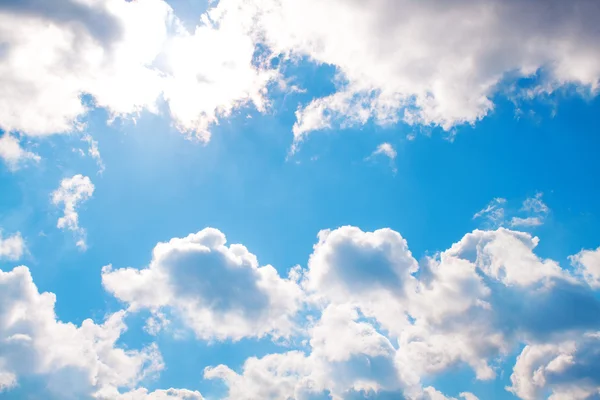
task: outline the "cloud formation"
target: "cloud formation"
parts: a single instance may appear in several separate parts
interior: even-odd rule
[[[164,0],[133,2],[121,0],[101,0],[90,2],[63,0],[50,7],[40,0],[2,2],[0,9],[0,82],[5,89],[0,95],[0,129],[9,132],[16,131],[29,135],[45,135],[81,129],[87,111],[94,106],[107,109],[112,118],[137,115],[142,111],[158,112],[163,100],[176,128],[207,142],[211,127],[240,107],[251,105],[264,112],[269,104],[268,85],[281,81],[281,70],[270,61],[278,57],[289,63],[301,58],[336,67],[336,92],[298,107],[294,132],[294,149],[311,130],[361,125],[370,120],[382,125],[399,122],[439,126],[447,130],[464,123],[474,124],[494,109],[493,97],[502,91],[502,82],[538,75],[538,83],[519,95],[529,97],[550,92],[571,84],[595,94],[600,76],[600,54],[595,24],[600,12],[597,2],[587,0],[532,2],[490,0],[460,1],[450,5],[434,0],[423,2],[379,0],[364,2],[351,1],[223,0],[209,6],[193,30],[187,30]]]
[[[76,399],[92,394],[98,399],[202,399],[200,393],[183,389],[150,391],[137,387],[142,378],[156,373],[164,366],[155,344],[140,350],[122,350],[115,343],[125,328],[123,317],[143,309],[150,310],[154,323],[147,327],[151,334],[169,334],[169,319],[181,322],[201,340],[238,340],[251,337],[289,338],[288,343],[303,343],[294,349],[247,359],[239,371],[225,365],[207,366],[203,378],[222,380],[227,387],[227,399],[358,399],[363,398],[452,399],[423,383],[461,366],[468,366],[479,380],[493,380],[499,375],[498,362],[521,350],[512,372],[509,390],[523,400],[538,399],[548,393],[554,398],[585,399],[600,393],[596,361],[600,348],[600,302],[591,273],[597,251],[585,250],[571,257],[575,272],[561,267],[556,261],[535,255],[539,239],[528,233],[504,229],[471,231],[448,249],[416,261],[404,237],[389,228],[368,232],[349,226],[320,232],[306,269],[294,267],[286,280],[272,266],[260,266],[256,257],[240,244],[227,245],[225,235],[213,228],[155,245],[149,266],[143,269],[103,267],[102,282],[106,290],[128,305],[128,311],[116,312],[100,326],[89,320],[79,327],[57,321],[53,310],[55,298],[51,293],[39,294],[26,267],[0,273],[0,285],[7,286],[0,297],[0,388],[11,391],[23,376],[33,375],[57,383],[78,379],[79,384],[72,387]],[[462,399],[476,399],[476,393],[461,392]],[[91,357],[78,357],[83,352]]]
[[[120,388],[135,388],[140,381],[155,374],[164,367],[162,357],[154,343],[140,350],[126,350],[115,344],[126,328],[124,321],[126,313],[122,311],[109,315],[102,324],[97,324],[90,319],[86,320],[79,326],[57,320],[54,309],[56,299],[53,293],[39,293],[27,267],[21,266],[7,272],[0,271],[0,393],[9,391],[19,385],[20,379],[36,379],[42,382],[42,397],[52,399],[125,399],[129,400],[190,399],[202,399],[198,392],[196,397],[180,395],[168,397],[168,391],[157,391],[149,394],[145,389],[135,389],[124,394],[119,393]]]
[[[60,186],[53,192],[51,197],[52,203],[56,206],[62,206],[64,215],[58,219],[57,228],[73,231],[76,237],[76,245],[84,251],[87,247],[85,235],[85,230],[79,226],[79,217],[77,211],[79,204],[87,200],[93,195],[95,188],[89,177],[78,174],[69,178],[65,178],[60,182]]]
[[[105,107],[113,119],[120,116],[134,116],[144,110],[158,113],[158,103],[164,99],[175,126],[205,141],[210,137],[209,127],[238,106],[252,103],[260,110],[264,110],[266,85],[275,77],[275,72],[253,64],[254,43],[236,19],[205,15],[195,31],[188,32],[167,3],[161,0],[134,2],[119,0],[102,0],[90,2],[63,0],[49,7],[39,0],[4,2],[0,8],[0,41],[3,47],[0,62],[0,82],[5,89],[0,94],[0,129],[8,132],[17,131],[29,135],[46,135],[82,129],[84,116],[91,107]],[[91,104],[83,99],[85,95],[91,96]]]
[[[483,221],[486,228],[497,228],[503,226],[509,226],[513,228],[531,229],[543,225],[550,212],[550,208],[545,204],[542,198],[543,193],[539,192],[532,197],[529,197],[524,200],[520,209],[516,210],[511,207],[505,198],[495,198],[484,208],[476,213],[473,217],[474,220],[479,219]]]
[[[440,1],[413,2],[409,1],[374,0],[365,2],[336,0],[325,3],[315,0],[299,2],[284,0],[254,0],[244,7],[240,0],[222,0],[218,7],[229,10],[237,6],[256,10],[258,30],[274,53],[302,57],[336,67],[338,87],[334,94],[317,99],[298,109],[294,135],[297,144],[311,131],[337,126],[361,125],[371,120],[384,125],[402,120],[409,124],[436,125],[448,130],[457,125],[476,122],[494,109],[493,97],[500,91],[503,80],[542,75],[540,85],[528,91],[528,95],[551,91],[560,86],[575,84],[596,91],[600,76],[600,51],[596,44],[599,36],[594,23],[600,13],[598,2],[583,0],[564,2],[559,0],[522,2],[493,0],[461,1],[450,4]]]
[[[39,162],[40,158],[37,154],[23,149],[20,144],[17,138],[7,133],[6,133],[0,137],[0,159],[3,160],[10,170],[14,171],[20,168],[25,163],[28,161]]]
[[[22,257],[24,253],[26,248],[25,243],[20,233],[18,232],[12,235],[6,236],[8,237],[3,237],[1,230],[0,232],[0,260],[4,259],[14,261],[18,260]]]
[[[157,244],[152,253],[152,260],[146,269],[123,268],[114,270],[111,265],[103,268],[102,281],[106,290],[129,305],[130,310],[150,309],[160,321],[162,310],[169,311],[194,331],[198,338],[209,340],[240,339],[246,337],[262,337],[266,335],[287,337],[293,333],[293,317],[301,305],[303,294],[298,284],[292,279],[283,279],[271,265],[259,266],[257,258],[241,244],[226,245],[225,235],[216,229],[208,228],[183,238],[174,238],[167,242]]]

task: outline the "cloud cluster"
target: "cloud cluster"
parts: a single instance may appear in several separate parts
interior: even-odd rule
[[[280,56],[286,62],[300,58],[336,67],[336,92],[299,107],[294,128],[294,150],[309,132],[335,126],[345,127],[373,120],[381,125],[403,121],[410,124],[438,125],[446,129],[465,123],[474,123],[494,109],[493,98],[504,80],[540,74],[540,83],[523,94],[530,97],[572,84],[596,92],[600,75],[600,52],[596,44],[599,38],[595,25],[600,12],[597,2],[586,0],[516,1],[485,0],[452,2],[452,6],[438,0],[424,2],[380,0],[361,1],[223,0],[209,6],[193,30],[187,30],[165,1],[96,0],[92,1],[61,0],[51,7],[38,0],[2,2],[0,8],[0,128],[7,132],[17,131],[27,135],[45,135],[82,129],[85,114],[92,107],[104,107],[112,118],[139,114],[143,110],[158,112],[163,102],[177,128],[205,141],[210,139],[210,127],[235,109],[250,104],[264,112],[269,101],[267,90],[269,84],[280,80],[280,69],[269,61]],[[23,153],[20,158],[35,156]]]
[[[552,399],[587,399],[600,393],[597,359],[600,352],[600,303],[596,274],[598,250],[583,250],[570,258],[575,270],[564,269],[554,260],[541,258],[534,252],[540,240],[530,234],[502,228],[472,231],[446,250],[416,261],[404,237],[389,228],[366,232],[356,227],[348,226],[320,232],[306,268],[295,267],[285,279],[271,266],[260,266],[255,255],[239,244],[227,245],[225,235],[213,228],[155,245],[149,265],[144,269],[103,267],[101,280],[106,290],[128,305],[127,314],[149,309],[152,315],[146,329],[150,334],[169,333],[169,322],[174,320],[193,331],[200,341],[235,341],[245,338],[288,338],[297,348],[247,359],[240,371],[225,365],[207,366],[203,378],[223,380],[228,389],[227,399],[321,399],[404,398],[412,400],[451,399],[424,383],[460,366],[468,366],[478,380],[493,380],[502,372],[499,362],[521,352],[512,370],[510,391],[523,400],[538,399],[549,394]],[[139,350],[122,350],[116,343],[124,329],[125,310],[109,316],[101,326],[87,319],[80,327],[55,320],[53,294],[38,292],[26,267],[18,267],[9,272],[0,272],[0,373],[0,390],[11,391],[23,376],[43,379],[49,392],[63,397],[131,400],[202,399],[200,393],[181,389],[149,391],[138,386],[141,380],[158,372],[164,365],[155,344]],[[477,399],[476,394],[464,392],[459,395],[466,400]],[[540,203],[526,202],[539,209]]]
[[[126,328],[124,322],[125,312],[121,311],[108,316],[102,325],[87,319],[79,326],[57,320],[54,310],[55,296],[51,293],[39,293],[27,267],[19,266],[8,272],[0,271],[0,393],[9,391],[19,385],[21,379],[40,381],[43,398],[58,399],[141,399],[201,399],[198,393],[196,397],[182,395],[168,397],[168,390],[149,393],[143,389],[133,389],[142,379],[152,376],[163,368],[163,361],[155,343],[140,350],[126,350],[116,345],[117,341]],[[125,388],[125,393],[119,393],[120,388]]]
[[[18,260],[22,257],[24,253],[26,248],[25,243],[20,233],[18,232],[15,234],[5,237],[2,236],[2,232],[0,230],[0,260],[4,259],[14,261]]]
[[[22,148],[17,138],[9,134],[6,133],[0,137],[0,157],[12,172],[18,169],[28,161],[38,162],[40,159],[39,155]]]
[[[265,105],[264,93],[266,84],[274,77],[275,72],[264,70],[253,63],[254,44],[235,19],[212,19],[206,14],[193,32],[188,32],[163,0],[138,1],[110,0],[86,1],[64,0],[49,7],[42,2],[33,0],[24,2],[4,2],[0,7],[0,77],[3,89],[0,94],[0,130],[18,131],[28,135],[45,135],[82,129],[82,118],[90,107],[102,107],[108,110],[112,118],[136,114],[144,110],[158,112],[158,100],[164,100],[176,126],[204,140],[209,139],[209,126],[217,122],[219,117],[228,115],[236,106],[252,103],[262,110]],[[91,96],[91,102],[85,100],[84,96]]]
[[[87,200],[93,195],[95,188],[89,177],[78,174],[69,178],[65,178],[60,182],[60,186],[52,193],[52,203],[56,206],[62,206],[64,215],[58,219],[57,227],[61,229],[66,229],[74,232],[77,240],[76,245],[81,249],[85,250],[87,246],[85,240],[85,230],[79,226],[79,217],[77,212],[77,208],[79,204]]]
[[[494,109],[493,96],[501,90],[499,86],[505,78],[529,77],[540,72],[543,76],[540,86],[529,91],[530,94],[551,91],[557,87],[569,84],[580,85],[594,91],[598,88],[600,73],[600,50],[596,44],[599,37],[595,26],[600,10],[597,2],[585,0],[565,1],[514,1],[487,0],[447,2],[432,0],[423,2],[382,0],[360,1],[331,0],[325,3],[315,0],[298,2],[289,0],[256,0],[249,2],[222,0],[218,7],[229,9],[248,3],[247,9],[254,8],[258,19],[257,29],[274,53],[302,57],[336,67],[338,88],[334,94],[317,99],[298,110],[294,133],[296,144],[310,131],[336,126],[360,125],[371,119],[380,124],[387,124],[402,120],[410,124],[436,125],[448,130],[459,124],[474,123]]]
[[[483,220],[487,227],[496,228],[502,226],[509,226],[512,228],[518,228],[523,229],[534,228],[543,225],[550,212],[550,208],[545,204],[542,198],[544,193],[538,192],[533,197],[529,197],[524,200],[520,209],[514,210],[508,207],[507,199],[501,198],[495,198],[484,208],[472,216],[474,220],[478,219]],[[507,216],[512,216],[508,221]]]
[[[534,254],[539,239],[527,233],[505,229],[472,231],[446,250],[417,262],[402,235],[388,228],[367,233],[353,226],[321,231],[306,269],[293,268],[290,279],[281,279],[271,266],[259,267],[255,256],[241,245],[226,246],[224,234],[210,227],[196,234],[157,245],[148,269],[103,269],[104,288],[129,305],[131,312],[143,308],[153,311],[157,324],[168,316],[182,319],[202,340],[235,340],[245,337],[290,335],[305,339],[306,347],[247,360],[239,373],[224,364],[205,368],[206,379],[221,379],[229,386],[229,399],[319,399],[323,398],[346,399],[385,395],[415,399],[444,399],[448,397],[421,383],[463,364],[470,367],[478,380],[494,380],[499,372],[497,362],[525,347],[514,368],[511,391],[524,399],[539,398],[540,393],[552,392],[556,398],[587,398],[579,393],[593,393],[600,390],[589,355],[599,351],[600,301],[588,273],[573,273],[553,261]],[[595,252],[584,251],[572,257],[572,263],[593,272]],[[297,315],[303,303],[310,313]],[[461,397],[474,400],[475,395],[465,391]]]

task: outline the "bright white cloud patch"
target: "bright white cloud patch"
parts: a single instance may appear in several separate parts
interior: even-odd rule
[[[16,234],[3,237],[1,230],[0,232],[0,260],[5,259],[13,261],[19,260],[22,256],[25,251],[26,246],[22,237],[18,231]]]
[[[505,77],[527,77],[542,71],[540,85],[527,91],[526,96],[547,92],[571,83],[596,91],[600,74],[600,55],[595,27],[600,11],[597,2],[587,0],[559,1],[482,0],[447,4],[442,1],[425,2],[376,0],[366,2],[335,0],[324,3],[317,0],[222,0],[209,8],[192,31],[187,29],[164,0],[132,1],[119,0],[61,1],[51,8],[29,1],[3,3],[0,7],[0,82],[5,89],[0,94],[0,130],[42,135],[81,129],[83,118],[90,107],[105,107],[112,117],[134,115],[144,110],[158,112],[158,102],[164,100],[174,123],[179,129],[208,141],[211,126],[240,106],[253,105],[262,112],[268,103],[267,90],[269,83],[279,80],[279,69],[271,66],[269,57],[287,56],[300,57],[337,67],[337,92],[298,108],[294,134],[294,149],[308,132],[329,127],[363,124],[372,119],[381,125],[402,120],[410,124],[438,125],[446,129],[465,123],[474,123],[494,109],[493,99]]]
[[[140,350],[125,350],[115,344],[126,328],[124,322],[125,312],[121,311],[108,316],[103,324],[99,325],[88,319],[79,326],[57,320],[54,312],[55,296],[51,293],[39,293],[27,267],[21,266],[8,272],[0,271],[0,392],[5,391],[10,397],[10,390],[19,385],[20,379],[38,379],[41,383],[42,393],[31,393],[37,398],[39,394],[48,399],[135,399],[202,399],[199,395],[195,397],[188,396],[170,397],[159,391],[149,394],[144,388],[119,397],[119,388],[133,388],[143,379],[153,375],[163,368],[163,362],[156,345],[152,344]]]
[[[552,400],[582,400],[594,398],[600,394],[600,379],[597,372],[600,367],[600,332],[590,334],[570,340],[549,344],[530,345],[525,347],[519,356],[513,370],[511,377],[512,386],[507,388],[523,400],[537,400],[550,390]]]
[[[17,170],[20,166],[28,161],[38,162],[40,158],[37,154],[24,150],[21,146],[17,138],[7,133],[6,133],[0,137],[0,158],[5,162],[9,169],[13,170]]]
[[[79,226],[79,217],[77,211],[77,207],[92,196],[95,188],[89,177],[78,174],[70,178],[66,178],[61,181],[59,188],[52,193],[52,203],[57,206],[62,206],[64,215],[58,219],[57,227],[61,229],[65,229],[73,231],[76,236],[76,243],[78,247],[85,250],[87,246],[85,240],[85,230]]]
[[[396,171],[395,160],[397,155],[396,151],[390,143],[385,142],[378,145],[375,151],[374,150],[368,158],[367,156],[367,160],[372,159],[377,156],[382,156],[387,157],[390,161],[390,165],[394,174]]]
[[[589,285],[595,288],[600,288],[600,247],[595,250],[583,250],[575,255],[571,256],[570,259],[571,263],[575,266],[576,270],[585,280]]]
[[[103,269],[102,279],[104,288],[129,305],[131,310],[147,308],[154,312],[160,321],[161,310],[171,311],[196,333],[200,339],[237,340],[245,337],[288,336],[293,332],[292,318],[299,308],[302,300],[302,291],[294,280],[281,278],[272,266],[259,266],[257,258],[241,244],[226,245],[226,236],[216,229],[208,228],[184,238],[174,238],[167,242],[157,244],[153,251],[153,257],[147,269],[126,268],[113,270],[110,265]]]
[[[244,30],[244,22],[234,18],[205,15],[195,31],[188,32],[163,0],[134,1],[114,0],[90,1],[62,1],[49,8],[38,2],[11,2],[0,6],[0,41],[2,45],[0,61],[0,82],[4,89],[0,95],[0,129],[34,135],[44,135],[81,129],[81,121],[90,106],[105,107],[113,117],[136,114],[143,110],[156,111],[160,95],[166,101],[175,126],[208,141],[210,126],[239,106],[252,103],[261,111],[265,106],[265,86],[276,74],[253,64],[254,43]],[[91,95],[91,105],[81,99],[85,95]]]
[[[88,155],[95,160],[98,167],[98,174],[102,174],[105,170],[105,166],[99,151],[98,146],[98,142],[91,137],[93,136],[87,134],[82,137],[82,140],[88,144]]]
[[[486,207],[474,214],[473,219],[484,218],[489,222],[492,227],[496,227],[501,226],[504,222],[504,218],[505,214],[504,205],[506,203],[506,199],[502,198],[494,198]]]
[[[439,125],[446,130],[463,123],[474,123],[495,108],[492,99],[504,77],[530,76],[542,68],[542,87],[546,90],[569,83],[581,85],[597,90],[600,74],[600,51],[597,45],[598,33],[595,27],[600,10],[596,1],[579,0],[566,2],[558,0],[529,2],[489,0],[452,2],[434,1],[425,2],[376,0],[366,2],[335,0],[324,3],[319,1],[261,0],[250,1],[222,0],[218,7],[229,10],[239,6],[257,14],[257,28],[273,52],[307,57],[313,61],[336,66],[338,74],[338,91],[330,96],[317,99],[298,110],[298,120],[293,132],[298,143],[309,131],[337,125],[363,124],[371,118],[382,125],[402,119],[409,124]]]

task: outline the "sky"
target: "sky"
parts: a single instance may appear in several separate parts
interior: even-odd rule
[[[600,135],[600,3],[592,0],[456,0],[326,0],[54,0],[0,1],[0,400],[319,400],[598,399],[600,395]]]

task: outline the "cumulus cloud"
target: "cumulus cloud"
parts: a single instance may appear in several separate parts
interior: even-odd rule
[[[18,232],[15,234],[5,237],[2,236],[2,232],[0,230],[0,260],[5,259],[13,261],[19,260],[22,256],[26,248],[25,243],[20,233]]]
[[[544,224],[545,220],[550,212],[550,209],[542,200],[543,193],[539,192],[535,196],[526,198],[523,202],[521,208],[517,210],[509,206],[507,200],[503,198],[495,198],[484,208],[476,213],[472,218],[483,220],[487,228],[497,228],[501,226],[509,226],[515,228],[532,228],[540,226]]]
[[[73,231],[77,240],[76,245],[81,249],[85,250],[87,246],[85,240],[85,230],[79,226],[79,217],[77,211],[79,204],[87,200],[93,195],[95,188],[89,177],[78,174],[72,177],[63,179],[60,184],[59,188],[52,193],[52,203],[56,206],[63,206],[64,215],[58,219],[57,227],[61,229],[65,229]]]
[[[533,227],[542,225],[543,223],[542,219],[539,217],[527,217],[523,218],[519,217],[513,217],[510,222],[510,226],[515,227]]]
[[[174,238],[167,242],[156,244],[149,267],[140,270],[131,268],[113,269],[110,265],[103,269],[102,280],[104,287],[122,301],[129,304],[130,310],[149,309],[160,319],[161,310],[170,311],[194,331],[199,338],[220,340],[229,339],[238,340],[245,337],[262,337],[269,334],[275,337],[288,336],[293,332],[293,316],[299,309],[302,299],[302,292],[295,280],[282,278],[271,265],[259,266],[257,257],[240,244],[226,245],[225,235],[216,229],[208,228],[183,238]]]
[[[25,2],[4,2],[0,8],[0,41],[3,45],[0,60],[0,81],[5,89],[0,95],[0,128],[6,131],[17,131],[30,135],[45,135],[82,129],[84,117],[90,107],[102,107],[107,109],[112,119],[121,116],[134,116],[143,110],[158,112],[158,101],[164,100],[175,125],[180,129],[206,141],[210,137],[209,127],[237,107],[252,103],[260,110],[265,110],[265,87],[276,75],[276,71],[266,69],[253,62],[255,44],[238,19],[205,14],[194,31],[187,31],[166,2],[161,0],[142,1],[106,0],[87,2],[64,0],[49,7],[40,1],[29,0]],[[91,96],[91,103],[83,100],[86,95]]]
[[[24,150],[21,146],[17,138],[7,133],[5,133],[0,139],[0,158],[3,160],[10,170],[18,170],[22,165],[28,161],[38,162],[41,158],[37,154]]]
[[[575,255],[569,257],[571,262],[575,267],[578,274],[582,276],[587,283],[594,288],[600,288],[600,247],[595,250],[583,250]]]
[[[397,155],[396,151],[390,143],[384,142],[377,146],[377,148],[372,152],[370,156],[366,158],[368,160],[380,155],[387,157],[390,161],[390,165],[394,173],[397,172],[395,164],[395,160]]]
[[[600,12],[597,2],[582,0],[564,2],[559,0],[526,2],[486,0],[454,2],[450,5],[440,1],[423,2],[376,0],[365,2],[336,0],[325,3],[314,0],[299,2],[284,0],[257,0],[250,2],[235,0],[221,0],[219,7],[227,9],[242,7],[257,14],[257,29],[274,53],[303,57],[336,67],[338,87],[336,93],[316,100],[298,110],[294,133],[297,144],[310,131],[329,127],[362,124],[371,119],[382,125],[402,120],[410,124],[438,125],[447,130],[459,124],[476,122],[494,109],[493,99],[504,77],[527,77],[543,70],[543,88],[552,88],[571,83],[597,90],[600,73],[600,52],[595,44],[598,38],[594,23]]]
[[[520,211],[526,214],[526,217],[513,217],[510,222],[510,226],[515,227],[533,227],[542,225],[550,211],[549,207],[544,203],[542,197],[544,193],[537,192],[534,197],[530,197],[524,200],[522,207]]]
[[[119,393],[115,390],[112,390],[106,393],[98,394],[95,397],[100,400],[204,400],[204,397],[197,391],[193,391],[185,389],[176,389],[172,388],[165,390],[160,389],[150,392],[144,388],[140,388],[124,393]]]
[[[3,2],[0,11],[0,77],[4,90],[0,95],[0,129],[34,135],[44,135],[81,129],[89,107],[104,107],[114,117],[135,115],[145,110],[157,113],[163,100],[176,128],[207,141],[212,126],[241,106],[252,105],[264,112],[269,102],[267,91],[269,84],[280,80],[280,70],[269,62],[273,58],[283,56],[284,60],[306,59],[336,67],[336,93],[317,99],[297,109],[293,149],[312,131],[336,126],[345,127],[373,120],[380,125],[404,121],[410,124],[438,125],[447,130],[462,123],[475,123],[494,109],[493,99],[504,79],[541,75],[540,85],[527,91],[527,96],[547,92],[570,83],[596,91],[600,74],[600,60],[595,23],[600,11],[597,3],[589,0],[534,2],[487,0],[454,3],[375,0],[367,2],[348,1],[224,0],[211,5],[193,30],[188,30],[165,1],[100,0],[91,2],[63,0],[50,7],[37,0]]]
[[[8,272],[0,271],[0,392],[5,391],[10,397],[10,390],[18,385],[20,379],[37,379],[43,382],[43,397],[53,399],[81,399],[104,398],[143,399],[201,399],[201,397],[169,396],[169,391],[159,391],[148,394],[145,389],[137,389],[120,397],[119,388],[134,388],[142,379],[153,376],[164,367],[156,345],[152,344],[140,350],[125,350],[117,345],[118,338],[127,329],[124,322],[125,312],[121,311],[108,316],[103,324],[97,324],[88,319],[79,326],[57,320],[54,309],[56,299],[53,293],[39,293],[27,267],[19,266]],[[108,392],[116,395],[105,397]],[[36,390],[26,386],[24,390]]]
[[[600,387],[593,379],[596,366],[588,361],[596,356],[585,346],[595,345],[600,324],[600,303],[596,292],[553,260],[541,258],[534,253],[540,240],[528,233],[501,228],[492,231],[474,230],[446,250],[417,263],[401,235],[389,228],[366,233],[354,226],[320,232],[306,271],[302,271],[302,286],[307,294],[307,300],[319,317],[306,330],[308,348],[304,351],[294,351],[248,359],[240,373],[222,365],[205,369],[205,378],[221,378],[229,388],[229,398],[284,398],[307,399],[329,397],[346,399],[395,393],[394,398],[423,399],[449,399],[433,387],[422,387],[422,379],[436,377],[460,365],[468,365],[480,380],[494,379],[498,373],[495,363],[522,347],[549,349],[551,355],[538,362],[545,365],[564,352],[562,358],[575,357],[575,348],[590,353],[565,374],[547,375],[528,390],[526,382],[539,367],[521,367],[525,360],[516,363],[511,391],[524,399],[537,398],[549,388],[555,391],[555,398],[577,398],[574,393],[595,393]],[[476,399],[475,393],[463,392],[461,398]],[[548,368],[556,372],[557,360]]]

